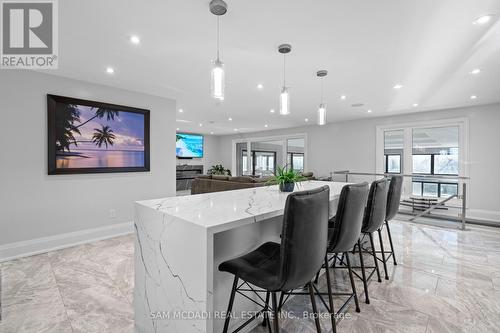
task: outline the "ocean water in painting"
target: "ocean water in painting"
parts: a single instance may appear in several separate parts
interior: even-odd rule
[[[77,151],[81,154],[72,156],[57,156],[57,168],[84,168],[107,167],[140,167],[144,166],[144,151],[134,151],[112,150],[107,151],[95,150],[86,150],[82,149]]]
[[[176,143],[176,155],[179,157],[203,157],[203,138],[201,135],[183,134],[177,134]]]
[[[108,111],[76,104],[73,108],[67,106],[63,112],[72,112],[73,116],[70,127],[66,121],[66,128],[60,130],[63,135],[72,135],[73,139],[69,140],[64,149],[58,148],[56,155],[56,168],[94,168],[117,167],[144,167],[144,114],[121,111],[112,113]]]

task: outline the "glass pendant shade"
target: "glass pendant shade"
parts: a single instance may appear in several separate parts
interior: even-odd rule
[[[288,115],[290,112],[290,99],[289,90],[287,87],[283,87],[280,95],[279,102],[279,110],[281,115]]]
[[[225,86],[225,79],[224,64],[219,60],[215,60],[211,73],[211,94],[213,98],[222,101],[224,100]]]
[[[318,112],[318,125],[325,125],[326,123],[326,105],[323,103],[319,105]]]

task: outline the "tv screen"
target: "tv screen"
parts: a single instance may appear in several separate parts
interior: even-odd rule
[[[203,157],[203,137],[202,135],[182,133],[176,133],[176,156],[182,158],[199,158]]]

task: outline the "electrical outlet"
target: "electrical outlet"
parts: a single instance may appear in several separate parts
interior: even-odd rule
[[[109,218],[116,218],[116,210],[114,209],[110,209],[109,212]]]

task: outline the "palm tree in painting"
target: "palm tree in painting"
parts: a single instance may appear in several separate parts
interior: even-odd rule
[[[95,128],[95,131],[92,138],[92,142],[94,142],[100,149],[103,143],[106,147],[106,149],[108,148],[108,144],[113,146],[114,142],[113,140],[117,137],[113,134],[113,131],[110,127],[106,125],[101,127],[103,128],[99,129]]]
[[[73,143],[77,147],[77,141],[74,135],[75,133],[80,135],[81,134],[78,128],[73,125],[77,122],[80,122],[80,112],[77,105],[71,104],[61,106],[56,109],[56,151],[66,151],[64,150],[70,151],[70,147]]]
[[[103,108],[97,108],[95,115],[72,129],[76,130],[82,126],[96,118],[102,119],[102,118],[106,117],[107,120],[114,120],[116,116],[117,118],[119,115],[119,111]],[[94,109],[96,108],[92,108],[92,110]]]

